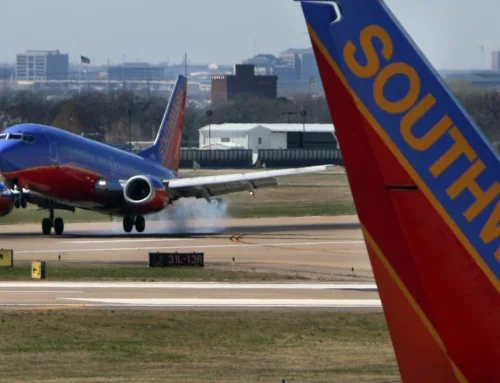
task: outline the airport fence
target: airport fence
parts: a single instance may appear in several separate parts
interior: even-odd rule
[[[278,168],[299,167],[329,164],[344,166],[340,150],[334,149],[265,149],[259,151],[256,167]]]
[[[192,149],[182,149],[181,154],[180,167],[185,168],[218,169],[222,168],[245,169],[256,167],[278,168],[299,167],[329,164],[344,166],[340,151],[336,149],[269,149],[259,150],[258,155],[255,160],[251,150],[237,149],[206,150]]]
[[[206,150],[188,149],[186,150],[181,150],[180,168],[187,168],[218,169],[223,168],[251,168],[253,164],[251,150],[237,149]]]

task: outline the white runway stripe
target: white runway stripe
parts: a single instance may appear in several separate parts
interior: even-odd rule
[[[155,251],[164,250],[178,250],[185,249],[189,250],[198,249],[223,248],[263,247],[281,246],[285,247],[304,246],[334,245],[343,244],[364,244],[364,241],[358,240],[353,241],[340,241],[318,242],[291,243],[289,242],[280,243],[248,244],[239,243],[237,244],[215,245],[182,246],[156,247],[140,247],[100,248],[63,249],[41,250],[23,250],[15,251],[16,255],[23,254],[71,253],[97,252],[138,251],[142,251],[151,250]]]
[[[233,283],[211,282],[48,282],[33,282],[0,282],[0,293],[7,291],[2,289],[13,288],[63,288],[90,289],[94,288],[129,289],[227,289],[231,290],[248,289],[287,290],[291,289],[302,290],[377,290],[376,284],[356,284],[312,283]]]
[[[381,301],[376,299],[370,300],[337,300],[315,299],[199,299],[195,298],[183,299],[112,299],[90,298],[60,298],[58,299],[96,303],[100,303],[108,305],[131,306],[139,307],[144,306],[179,307],[256,307],[270,307],[274,308],[279,307],[285,308],[290,307],[298,308],[302,307],[307,308],[377,308],[381,307]]]
[[[123,239],[109,240],[84,240],[77,241],[79,240],[67,241],[59,241],[59,243],[76,244],[91,244],[112,243],[129,243],[152,242],[156,242],[183,241],[187,241],[190,239],[182,238],[174,238],[152,239],[127,239]]]
[[[32,294],[47,293],[61,293],[70,294],[79,293],[83,293],[83,291],[69,290],[70,291],[56,290],[49,290],[45,291],[37,290],[26,290],[22,291],[12,290],[0,290],[0,293],[9,293],[7,294],[16,293],[28,293]]]

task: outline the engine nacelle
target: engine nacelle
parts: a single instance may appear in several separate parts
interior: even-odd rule
[[[15,197],[12,193],[9,188],[8,188],[2,183],[0,183],[0,217],[2,217],[8,215],[12,210],[14,206],[15,198]]]
[[[168,197],[165,192],[165,187],[162,182],[155,178],[148,176],[139,175],[130,178],[125,184],[123,194],[124,194],[124,198],[129,204],[140,205],[144,205],[150,203],[161,196],[161,200],[167,199],[168,204]],[[163,195],[157,196],[158,192],[159,192]]]

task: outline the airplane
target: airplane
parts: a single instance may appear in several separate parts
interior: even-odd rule
[[[237,174],[184,178],[178,173],[186,101],[187,77],[180,75],[175,85],[153,145],[135,154],[117,149],[105,144],[53,127],[29,123],[12,126],[0,133],[0,173],[5,183],[0,185],[0,217],[11,213],[13,207],[25,208],[29,202],[49,211],[49,216],[42,220],[42,233],[49,236],[54,228],[55,234],[60,235],[64,232],[64,220],[54,215],[55,210],[68,210],[74,212],[76,208],[85,209],[123,218],[123,229],[128,234],[135,228],[137,232],[144,232],[146,225],[145,216],[167,209],[181,198],[203,198],[217,206],[224,202],[218,196],[235,192],[247,191],[253,194],[255,189],[277,186],[277,177],[318,172],[328,169],[330,165]]]
[[[342,153],[345,167],[383,307],[403,382],[500,382],[500,227],[500,161],[497,153],[384,2],[380,0],[299,0],[304,16]]]

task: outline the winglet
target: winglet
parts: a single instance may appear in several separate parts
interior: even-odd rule
[[[163,118],[158,131],[154,145],[138,153],[139,156],[159,163],[170,170],[177,171],[179,167],[182,134],[184,123],[184,119],[187,90],[187,78],[180,74],[173,90]]]
[[[383,305],[403,382],[487,382],[500,381],[500,235],[500,160],[481,132],[389,10],[382,0],[303,1],[301,3],[342,153],[347,174]]]

